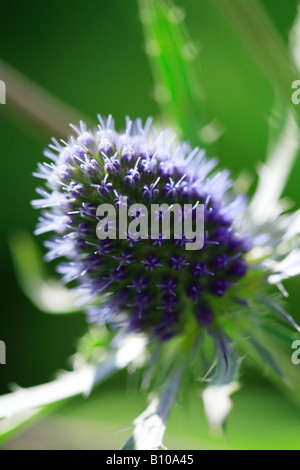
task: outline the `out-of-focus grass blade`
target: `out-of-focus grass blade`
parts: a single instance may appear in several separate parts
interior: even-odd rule
[[[141,19],[144,26],[146,45],[146,50],[150,58],[154,74],[155,84],[155,97],[161,107],[162,113],[177,129],[183,138],[188,140],[193,144],[204,144],[201,130],[206,124],[203,112],[203,94],[194,69],[194,60],[197,54],[197,49],[189,37],[184,25],[184,13],[169,0],[140,0]]]
[[[27,129],[29,123],[40,130],[47,138],[52,134],[66,138],[70,133],[69,122],[77,123],[82,118],[90,127],[93,125],[87,117],[62,101],[29,78],[0,59],[0,75],[2,80],[9,85],[7,88],[7,100],[9,100],[10,106],[6,112],[10,112],[12,115],[17,114],[26,118],[17,120],[17,122]]]
[[[289,39],[289,43],[292,55],[298,71],[300,71],[300,1],[298,4],[298,8],[296,17],[293,25],[290,32]]]
[[[130,335],[125,338],[119,340],[118,344],[114,345],[104,353],[97,363],[87,363],[78,368],[70,372],[63,372],[53,381],[43,384],[27,388],[16,387],[13,392],[0,396],[0,441],[27,423],[39,413],[48,411],[53,406],[78,395],[88,396],[93,388],[118,371],[125,368],[139,357],[144,354],[146,343],[146,338],[136,335]]]
[[[220,10],[223,15],[242,40],[254,59],[260,67],[262,71],[288,103],[291,103],[291,87],[292,83],[297,77],[297,71],[290,54],[273,24],[267,13],[259,1],[255,0],[212,0],[213,5]],[[297,109],[298,118],[299,120],[300,113]]]
[[[29,233],[24,232],[20,232],[14,234],[10,239],[9,245],[17,279],[21,288],[25,294],[38,309],[44,312],[54,314],[74,313],[80,311],[75,304],[76,299],[69,289],[66,288],[56,280],[47,275],[42,256],[33,238]]]
[[[275,101],[269,121],[270,127],[269,143],[266,161],[266,165],[261,167],[259,173],[259,182],[250,207],[252,214],[257,223],[263,223],[267,218],[271,218],[281,211],[278,202],[289,176],[299,149],[299,130],[300,114],[296,106],[292,106],[291,98],[293,81],[297,78],[297,68],[296,51],[300,48],[299,41],[300,36],[299,27],[300,21],[298,16],[290,33],[290,43],[289,48],[286,47],[268,15],[259,1],[255,0],[244,1],[240,0],[231,1],[227,0],[212,0],[213,5],[220,10],[231,26],[236,31],[250,53],[274,87]]]
[[[37,409],[31,410],[18,416],[11,418],[0,420],[0,446],[6,441],[12,438],[16,434],[21,431],[26,427],[35,423],[38,419],[51,412],[55,410],[63,403],[59,402],[45,406],[41,409]]]
[[[275,358],[270,350],[265,347],[264,344],[257,340],[257,338],[253,336],[248,341],[253,348],[263,364],[266,365],[272,369],[279,377],[285,381],[287,380],[278,365]]]
[[[261,166],[259,170],[259,181],[253,198],[250,206],[250,210],[256,223],[261,224],[277,216],[281,211],[281,207],[279,201],[298,153],[299,145],[299,129],[291,109],[286,106],[282,110],[282,114],[286,117],[283,127],[281,121],[274,127],[281,128],[275,140],[274,131],[271,134],[270,149],[266,160],[266,164]]]

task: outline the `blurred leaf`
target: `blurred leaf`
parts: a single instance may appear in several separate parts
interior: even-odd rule
[[[291,97],[292,93],[292,84],[297,76],[299,69],[299,59],[297,53],[300,46],[300,27],[299,12],[291,31],[289,47],[286,47],[268,14],[259,0],[250,0],[246,2],[242,0],[212,0],[214,6],[219,9],[230,25],[239,36],[254,59],[273,86],[276,98],[270,121],[270,135],[266,166],[261,167],[257,189],[250,208],[257,223],[262,223],[268,218],[275,218],[283,208],[279,206],[278,201],[286,184],[299,150],[299,138],[300,108],[292,105]]]
[[[16,386],[14,392],[0,396],[0,442],[10,437],[25,426],[31,423],[36,418],[49,412],[63,401],[79,394],[88,395],[95,384],[99,383],[118,369],[114,360],[110,360],[99,365],[86,365],[80,369],[70,372],[65,372],[57,379],[51,382],[44,384],[24,389]]]
[[[297,14],[293,25],[290,32],[289,39],[289,43],[291,52],[298,71],[300,71],[300,1],[298,4]]]
[[[0,440],[17,430],[27,423],[38,413],[43,413],[51,409],[51,405],[61,402],[77,395],[88,396],[94,387],[119,370],[123,369],[143,355],[146,343],[144,337],[132,334],[125,337],[112,344],[110,348],[103,352],[102,356],[96,364],[90,363],[84,364],[80,367],[70,372],[63,372],[57,379],[47,383],[28,388],[23,388],[14,386],[14,392],[0,396]]]
[[[299,18],[296,20],[291,32],[289,48],[286,47],[268,15],[259,1],[255,0],[230,2],[227,0],[213,1],[216,7],[220,9],[231,25],[239,35],[254,58],[271,81],[274,88],[275,99],[269,120],[269,141],[266,164],[259,168],[259,182],[250,209],[256,222],[261,224],[268,219],[276,217],[283,209],[278,202],[288,179],[299,150],[299,121],[300,115],[294,112],[299,110],[292,106],[291,97],[291,87],[297,72],[297,51],[300,46]],[[291,59],[294,55],[295,62]],[[292,54],[288,54],[290,49]]]
[[[258,65],[287,103],[291,103],[291,85],[295,78],[296,68],[290,55],[281,38],[260,1],[256,0],[212,0],[213,5],[220,10],[224,17],[239,36]],[[298,118],[300,114],[298,111]]]
[[[295,159],[298,155],[299,143],[299,129],[293,114],[289,106],[278,105],[277,109],[273,111],[277,118],[271,127],[269,151],[265,165],[261,165],[259,172],[259,181],[253,198],[250,205],[252,216],[257,224],[261,224],[269,220],[274,220],[282,211],[282,206],[279,201],[293,166]]]
[[[59,401],[58,403],[52,404],[45,406],[41,409],[36,409],[25,412],[11,418],[0,419],[0,446],[5,441],[10,439],[23,429],[36,422],[40,418],[44,415],[49,413],[57,409],[60,405]]]
[[[198,52],[196,47],[190,38],[184,24],[184,13],[169,0],[140,0],[141,19],[144,26],[146,45],[146,50],[153,68],[155,80],[155,98],[160,104],[163,115],[175,126],[183,138],[194,144],[203,144],[202,128],[207,124],[205,120],[203,106],[203,94],[194,69],[194,60]]]
[[[277,299],[273,299],[266,296],[260,296],[259,299],[262,303],[269,307],[275,315],[293,327],[299,334],[300,332],[300,327],[296,322],[293,317],[289,314],[279,305],[278,306],[278,301]]]
[[[173,409],[165,436],[165,444],[170,449],[195,449],[199,450],[218,449],[300,449],[299,432],[300,411],[281,396],[277,390],[260,379],[258,383],[248,382],[235,397],[235,405],[229,422],[228,439],[224,435],[217,439],[210,436],[207,426],[203,425],[205,418],[203,410],[199,403],[195,387],[191,386],[191,399],[188,408],[177,406]],[[134,394],[126,392],[126,386],[109,381],[102,385],[98,393],[94,393],[86,399],[76,398],[57,410],[52,414],[28,429],[10,442],[5,443],[5,449],[97,449],[114,450],[120,448],[125,438],[123,434],[129,435],[128,430],[121,430],[122,426],[129,421],[134,413],[143,406],[143,398],[141,394]]]
[[[28,232],[19,232],[10,237],[9,245],[17,279],[21,288],[25,294],[38,309],[46,313],[57,314],[80,312],[80,309],[75,305],[76,299],[72,292],[61,284],[56,280],[48,277],[42,256],[34,239]]]
[[[281,325],[275,324],[261,324],[262,328],[256,331],[256,340],[263,346],[265,351],[272,351],[272,355],[276,362],[276,366],[281,374],[272,366],[265,356],[261,357],[261,351],[254,347],[252,340],[249,343],[249,355],[253,361],[257,369],[274,385],[279,389],[281,393],[289,399],[293,403],[300,407],[300,373],[299,366],[293,364],[291,356],[293,351],[291,347],[293,340],[298,337],[290,330],[284,329]],[[284,374],[284,382],[282,379],[282,374]]]
[[[94,324],[89,327],[88,332],[78,339],[77,350],[72,359],[73,364],[75,369],[83,366],[84,364],[89,362],[96,363],[99,359],[105,352],[109,345],[114,335],[114,333],[108,330],[106,326],[99,326]]]
[[[250,335],[246,332],[247,336],[250,336],[248,342],[254,349],[258,355],[260,359],[264,365],[268,365],[281,379],[286,380],[286,379],[279,366],[278,365],[276,360],[274,356],[269,349],[268,349],[259,341],[258,341],[256,337]]]
[[[76,123],[81,119],[91,125],[90,120],[82,114],[49,92],[29,78],[0,59],[0,65],[1,79],[8,83],[7,92],[7,98],[11,107],[19,114],[25,117],[22,124],[26,128],[28,121],[30,122],[47,136],[53,134],[62,137],[67,137],[70,133],[69,122]]]

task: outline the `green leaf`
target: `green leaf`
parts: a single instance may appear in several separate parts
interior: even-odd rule
[[[300,3],[299,1],[296,17],[293,25],[290,31],[289,38],[289,46],[296,66],[299,72],[300,70]]]
[[[299,129],[293,114],[289,106],[285,104],[285,106],[281,104],[277,106],[273,114],[276,118],[271,127],[269,151],[267,157],[266,164],[261,166],[259,170],[259,180],[254,197],[251,202],[250,207],[251,215],[257,224],[261,224],[269,220],[272,220],[280,214],[284,208],[284,204],[279,200],[281,196],[298,153],[299,145]]]
[[[235,31],[248,50],[254,60],[275,88],[287,103],[291,103],[291,86],[295,78],[297,70],[288,50],[266,11],[260,1],[254,0],[212,0],[212,3],[216,9],[220,10],[224,17]],[[300,114],[298,111],[298,119]]]
[[[261,373],[280,390],[280,392],[288,398],[292,402],[300,407],[300,381],[299,366],[292,363],[292,355],[293,351],[292,346],[293,341],[297,338],[297,334],[276,323],[262,323],[260,328],[256,331],[256,340],[263,346],[266,351],[269,351],[276,362],[275,369],[272,364],[265,355],[260,355],[261,351],[253,347],[253,342],[250,340],[249,356],[252,360],[255,367]]]
[[[269,366],[282,380],[287,381],[277,362],[274,356],[271,352],[270,349],[266,348],[264,344],[262,344],[262,342],[257,340],[253,335],[248,341],[248,342],[253,347],[259,358],[259,359],[264,366]]]
[[[277,314],[276,315],[287,323],[291,325],[297,331],[300,333],[300,327],[291,315],[286,312],[279,304],[278,306],[278,301],[275,299],[270,298],[266,296],[260,296],[259,298],[261,302],[271,309],[273,313]]]
[[[146,43],[146,48],[153,70],[155,81],[155,98],[160,104],[163,116],[176,127],[183,138],[188,140],[193,144],[204,144],[201,133],[201,129],[206,123],[203,114],[203,93],[194,68],[194,60],[197,54],[197,49],[190,38],[184,24],[184,13],[169,0],[140,0],[140,6],[141,18],[144,28]]]
[[[273,86],[275,97],[274,107],[270,119],[270,137],[266,165],[261,167],[259,183],[251,205],[252,214],[256,222],[261,224],[268,218],[275,218],[284,208],[278,202],[293,166],[299,147],[299,139],[300,107],[292,105],[291,97],[293,92],[292,84],[298,76],[299,66],[299,56],[300,26],[299,13],[291,32],[289,48],[286,46],[263,5],[259,0],[212,0],[212,5],[221,12],[224,18],[234,30],[258,66]]]
[[[9,435],[29,422],[40,413],[45,413],[51,410],[51,407],[75,396],[79,395],[88,396],[93,388],[116,372],[126,367],[138,358],[140,359],[144,352],[146,344],[145,338],[137,335],[129,335],[108,348],[96,365],[92,363],[85,364],[71,372],[62,372],[57,379],[47,383],[28,388],[15,387],[13,392],[0,396],[0,440]]]

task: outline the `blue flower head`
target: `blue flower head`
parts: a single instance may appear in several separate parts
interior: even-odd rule
[[[138,357],[146,371],[145,383],[160,389],[161,398],[156,398],[135,422],[135,432],[124,448],[144,448],[145,442],[140,436],[151,436],[149,448],[160,446],[166,420],[178,393],[181,382],[187,376],[206,376],[207,360],[213,349],[215,355],[214,372],[208,374],[210,383],[203,395],[206,414],[212,425],[221,426],[230,408],[229,396],[237,387],[237,377],[242,356],[236,353],[236,343],[248,337],[248,343],[277,373],[281,373],[269,350],[264,347],[262,334],[269,334],[268,319],[270,314],[278,316],[300,330],[290,315],[286,313],[275,293],[275,286],[285,295],[282,281],[300,272],[299,236],[300,212],[287,213],[270,188],[261,184],[249,205],[244,195],[238,195],[227,171],[216,171],[217,160],[206,158],[204,151],[179,142],[171,130],[155,130],[149,118],[143,127],[141,120],[133,122],[127,118],[125,132],[117,133],[111,115],[106,120],[99,116],[99,127],[91,132],[82,121],[78,127],[71,126],[75,134],[67,142],[54,140],[45,154],[51,161],[40,165],[34,176],[45,180],[45,186],[36,189],[41,198],[32,202],[33,206],[42,211],[35,234],[52,233],[51,238],[45,242],[48,262],[62,257],[57,267],[64,283],[69,283],[77,292],[90,324],[106,325],[114,338],[111,345],[118,350],[106,371],[122,368]],[[187,213],[193,226],[198,227],[200,208],[202,212],[202,240],[196,250],[197,232],[185,228],[179,234],[176,222],[184,220]],[[154,219],[156,230],[145,233],[141,227],[148,227]],[[169,232],[164,230],[165,216],[171,223]],[[120,222],[126,208],[126,229]],[[74,381],[81,381],[81,374],[74,371]],[[110,207],[115,216],[103,217]],[[158,423],[156,429],[151,420]]]
[[[52,161],[39,166],[36,176],[46,180],[46,189],[39,187],[38,192],[43,198],[33,202],[34,208],[43,209],[36,233],[54,232],[54,237],[45,243],[48,250],[47,261],[62,257],[67,260],[58,265],[58,271],[62,274],[64,282],[75,282],[83,292],[89,321],[146,333],[151,338],[165,340],[185,331],[188,322],[193,322],[195,329],[214,329],[218,324],[221,313],[213,308],[216,299],[233,298],[233,289],[248,272],[246,256],[252,245],[251,236],[240,235],[241,220],[245,209],[245,199],[235,194],[227,171],[216,171],[216,159],[208,160],[202,150],[178,142],[172,131],[156,131],[151,125],[150,118],[143,127],[140,120],[133,122],[127,118],[125,132],[116,133],[111,115],[105,121],[99,116],[99,128],[91,132],[82,121],[79,127],[72,126],[76,135],[67,142],[59,143],[55,140],[45,154]],[[96,228],[100,220],[97,216],[97,206],[108,203],[119,212],[122,199],[126,198],[131,207],[136,207],[136,212],[128,213],[132,221],[141,214],[138,205],[145,207],[149,216],[153,204],[171,209],[189,207],[193,221],[196,217],[197,206],[201,204],[204,211],[204,237],[202,249],[190,250],[185,247],[194,240],[182,233],[180,238],[172,229],[168,238],[158,233],[141,238],[137,232],[131,236],[118,233],[115,239],[97,237]],[[164,216],[159,209],[154,215],[159,223]]]

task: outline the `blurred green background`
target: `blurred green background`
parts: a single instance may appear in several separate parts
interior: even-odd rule
[[[2,59],[95,122],[97,113],[114,115],[118,129],[123,127],[125,114],[135,117],[159,116],[159,107],[153,96],[153,79],[144,47],[143,32],[136,0],[119,0],[91,2],[68,0],[39,3],[29,0],[25,2],[4,2],[1,6],[0,55]],[[36,182],[32,175],[38,161],[43,160],[42,151],[48,144],[51,136],[31,124],[25,116],[17,114],[8,99],[0,108],[1,188],[1,300],[0,339],[5,341],[7,348],[7,365],[0,365],[0,393],[7,393],[10,382],[27,387],[48,381],[57,370],[68,367],[68,357],[74,353],[77,339],[87,330],[83,315],[59,316],[43,314],[36,309],[22,293],[16,282],[8,247],[8,239],[17,230],[33,231],[38,214],[31,209],[30,202],[35,196]],[[179,0],[175,3],[185,9],[186,23],[193,40],[200,50],[198,60],[200,81],[205,94],[208,114],[221,122],[224,131],[214,148],[222,166],[230,168],[234,177],[245,171],[255,180],[257,164],[265,159],[268,135],[268,121],[274,98],[273,88],[224,18],[209,0]],[[241,447],[270,448],[283,447],[300,448],[300,411],[251,370],[247,370],[243,377],[244,389],[235,396],[235,410],[229,419],[228,439],[212,440],[209,435],[196,389],[190,410],[175,409],[167,434],[166,444],[173,448]],[[94,392],[89,400],[76,399],[11,442],[6,447],[116,448],[126,439],[127,433],[115,433],[118,428],[127,424],[143,410],[145,396],[136,397],[127,391],[125,375],[121,373]],[[264,0],[263,4],[285,43],[296,13],[297,1]],[[299,206],[300,201],[299,181],[300,175],[300,161],[298,157],[285,192]],[[290,281],[286,286],[291,294],[288,302],[289,310],[299,320],[300,279]]]

